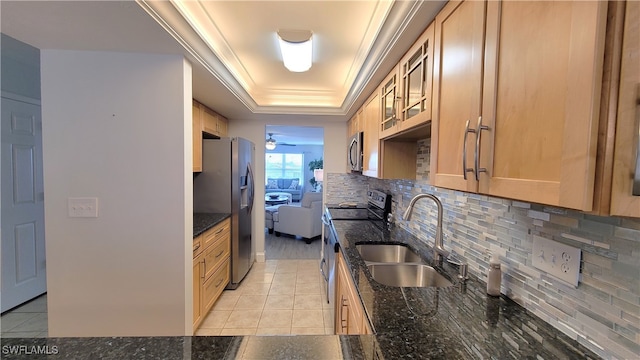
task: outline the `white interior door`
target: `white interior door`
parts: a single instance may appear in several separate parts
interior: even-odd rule
[[[42,139],[41,106],[2,97],[1,104],[1,170],[2,174],[1,187],[1,238],[2,280],[0,297],[2,312],[46,292],[46,267],[45,254],[42,161]]]

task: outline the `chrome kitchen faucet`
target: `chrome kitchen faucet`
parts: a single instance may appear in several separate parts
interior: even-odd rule
[[[448,256],[449,252],[444,249],[443,244],[442,228],[443,208],[441,201],[435,196],[430,194],[418,194],[412,198],[405,212],[404,211],[403,217],[406,221],[410,220],[413,208],[416,202],[420,199],[424,198],[428,198],[432,200],[436,203],[437,207],[437,225],[435,239],[434,253],[434,257],[437,262],[441,262],[443,258]]]

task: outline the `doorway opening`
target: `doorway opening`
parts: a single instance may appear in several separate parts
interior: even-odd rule
[[[265,131],[265,219],[265,256],[267,260],[284,259],[318,259],[321,245],[322,188],[324,149],[324,129],[320,127],[266,125]]]

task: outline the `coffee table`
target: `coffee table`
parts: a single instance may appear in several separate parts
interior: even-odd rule
[[[273,198],[269,195],[265,195],[265,203],[266,205],[270,205],[287,204],[289,201],[289,197],[284,195],[278,195],[277,197]]]

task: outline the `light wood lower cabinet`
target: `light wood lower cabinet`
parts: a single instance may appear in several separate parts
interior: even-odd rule
[[[205,310],[204,314],[206,314],[213,306],[216,300],[217,300],[228,283],[230,278],[230,260],[228,256],[221,266],[219,266],[215,272],[203,282],[202,297],[202,302]]]
[[[194,331],[201,322],[203,317],[202,310],[201,302],[202,298],[201,290],[202,274],[202,255],[198,255],[200,256],[194,257],[193,265],[193,317]]]
[[[230,219],[226,219],[201,235],[194,239],[193,288],[193,327],[195,331],[220,295],[230,280]]]
[[[335,333],[339,335],[368,334],[372,333],[365,311],[342,254],[340,252],[336,254],[336,271],[337,275],[336,286],[335,313]]]
[[[229,237],[230,227],[230,220],[228,219],[224,221],[216,225],[216,226],[202,234],[203,249],[209,248],[212,244],[217,242],[225,237]]]
[[[203,267],[204,265],[204,275],[208,280],[224,259],[229,258],[230,254],[230,242],[224,240],[229,238],[229,232],[222,234],[213,244],[204,250]]]

